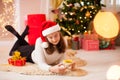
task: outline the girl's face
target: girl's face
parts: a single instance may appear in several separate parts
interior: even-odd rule
[[[60,39],[60,32],[58,31],[53,33],[52,33],[46,36],[46,37],[50,43],[54,44],[52,45],[57,45],[59,43]]]

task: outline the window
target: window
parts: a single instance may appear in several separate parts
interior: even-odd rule
[[[105,4],[106,4],[106,8],[107,10],[118,11],[116,12],[120,11],[119,9],[120,7],[120,0],[102,0],[101,2]]]

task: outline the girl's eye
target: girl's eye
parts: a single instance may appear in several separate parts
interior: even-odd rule
[[[56,33],[54,37],[57,37],[59,35],[57,34]]]
[[[49,39],[52,39],[52,37],[49,37]]]
[[[52,39],[52,37],[47,37],[48,39]]]

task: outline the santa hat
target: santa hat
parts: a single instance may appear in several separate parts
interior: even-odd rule
[[[40,36],[42,40],[42,46],[43,48],[47,48],[48,47],[48,43],[46,41],[45,35],[46,36],[54,32],[59,31],[60,31],[60,27],[56,22],[50,21],[46,21],[42,23],[41,26],[41,31]]]

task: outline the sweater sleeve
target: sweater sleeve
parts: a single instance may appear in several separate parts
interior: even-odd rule
[[[40,69],[48,71],[49,69],[49,67],[52,67],[46,63],[44,55],[44,51],[42,47],[41,46],[41,42],[42,44],[41,39],[42,38],[38,38],[36,41],[35,46],[35,48],[33,52],[32,53],[32,58],[35,63],[38,64],[38,65]]]

